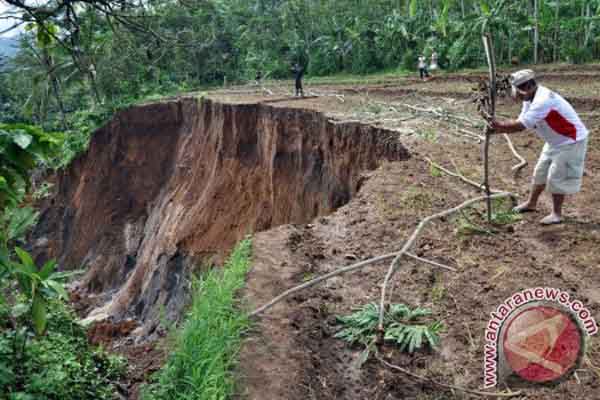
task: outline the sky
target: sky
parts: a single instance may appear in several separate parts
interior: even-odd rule
[[[8,19],[0,19],[0,32],[8,28],[14,24],[16,20]],[[21,29],[18,28],[10,31],[4,34],[0,35],[0,37],[8,37],[13,36],[21,32],[22,28],[21,26]],[[0,17],[4,13],[9,10],[9,6],[1,0],[0,1]]]

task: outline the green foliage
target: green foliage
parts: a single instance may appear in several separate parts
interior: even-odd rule
[[[237,355],[241,342],[241,337],[249,327],[248,317],[238,308],[237,297],[239,290],[243,287],[251,256],[251,240],[247,239],[238,244],[222,270],[212,270],[193,285],[193,302],[180,331],[176,333],[175,347],[167,363],[154,379],[155,383],[148,385],[144,390],[143,398],[147,400],[154,399],[166,400],[175,399],[221,400],[231,398],[234,391],[233,369],[237,362]]]
[[[431,348],[435,348],[439,343],[439,334],[444,326],[438,321],[427,324],[422,322],[423,318],[431,316],[431,311],[419,307],[412,309],[403,304],[392,304],[384,315],[385,340],[397,345],[401,351],[412,353],[426,345]],[[376,304],[370,303],[360,308],[352,314],[337,318],[343,327],[335,336],[351,344],[364,344],[368,349],[375,340],[379,321],[379,309]]]
[[[434,165],[430,165],[430,175],[433,177],[438,177],[442,176],[442,174],[440,170],[436,167]]]
[[[63,280],[78,273],[80,271],[62,272],[55,272],[56,264],[55,260],[50,260],[38,269],[29,253],[16,246],[15,251],[20,261],[21,262],[13,261],[7,259],[3,261],[4,265],[15,277],[21,292],[28,300],[29,312],[31,316],[31,322],[37,335],[41,335],[45,332],[47,320],[47,305],[51,299],[56,298],[66,301],[68,297],[62,283]]]
[[[401,351],[407,351],[411,353],[425,345],[426,343],[431,349],[439,345],[439,337],[438,333],[443,329],[441,322],[435,322],[429,325],[408,325],[397,323],[390,326],[385,335],[385,339],[396,343],[399,347]]]
[[[100,349],[92,349],[88,344],[84,328],[77,323],[75,315],[60,301],[52,300],[48,302],[48,331],[46,335],[32,338],[23,326],[27,323],[19,313],[12,315],[14,327],[0,327],[0,397],[10,399],[63,400],[112,400],[116,390],[114,384],[125,372],[125,361],[120,357],[109,355]],[[18,298],[15,307],[22,303],[23,298]]]
[[[491,227],[487,222],[487,211],[483,212],[473,207],[468,208],[462,211],[460,216],[455,219],[457,226],[457,233],[460,235],[485,234],[496,234],[495,227],[511,225],[522,220],[522,215],[513,211],[512,206],[506,199],[493,199],[492,204]]]
[[[405,54],[402,56],[402,67],[406,70],[413,70],[416,68],[417,62],[417,57],[415,52],[411,50],[407,50],[403,53]]]
[[[478,214],[473,214],[468,209],[461,213],[461,216],[454,220],[457,226],[456,231],[459,236],[466,236],[480,234],[487,234],[492,235],[494,232],[490,229],[478,224],[473,222]],[[482,222],[483,225],[486,222]],[[469,216],[467,215],[472,214]]]
[[[25,190],[29,183],[29,174],[36,164],[45,160],[55,151],[61,143],[61,138],[59,134],[49,134],[34,126],[23,124],[0,124],[0,210],[6,205],[15,206],[22,198]]]
[[[3,249],[7,249],[9,243],[23,243],[25,234],[37,221],[39,213],[29,206],[22,207],[6,207],[0,218],[0,243]]]
[[[410,72],[416,70],[416,54],[423,52],[428,58],[435,49],[440,65],[449,70],[485,66],[480,34],[485,30],[493,33],[498,65],[508,64],[514,56],[524,63],[533,61],[532,30],[536,19],[530,7],[525,7],[519,2],[504,0],[442,0],[433,2],[375,0],[361,2],[342,0],[285,0],[279,1],[211,0],[195,2],[152,1],[152,7],[128,4],[127,13],[116,20],[102,12],[102,8],[75,0],[70,13],[58,13],[27,23],[27,30],[21,37],[21,49],[14,59],[0,68],[0,108],[4,121],[20,121],[67,133],[61,158],[55,166],[64,166],[86,147],[90,132],[101,124],[94,117],[109,115],[117,109],[140,100],[208,86],[252,80],[258,70],[271,78],[291,78],[290,65],[296,61],[307,65],[307,77],[345,73],[363,74],[402,67]],[[600,26],[597,22],[600,0],[575,0],[568,2],[541,2],[537,20],[540,33],[539,56],[541,62],[558,61],[584,62],[600,58]],[[57,39],[63,39],[69,46],[62,46]]]

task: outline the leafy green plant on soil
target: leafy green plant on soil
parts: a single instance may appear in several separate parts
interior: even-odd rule
[[[492,219],[491,217],[492,226],[490,227],[487,223],[482,212],[473,207],[463,210],[460,215],[455,220],[457,227],[456,232],[460,235],[485,234],[495,234],[496,232],[492,227],[507,226],[522,220],[522,215],[513,211],[511,206],[506,204],[506,199],[495,199],[492,203]]]
[[[424,347],[436,348],[440,341],[439,334],[444,327],[440,321],[425,322],[426,317],[431,317],[431,310],[419,307],[412,309],[403,304],[393,304],[385,311],[384,324],[385,333],[384,340],[398,346],[400,350],[411,353]],[[358,309],[353,313],[347,316],[337,317],[343,328],[334,336],[352,344],[361,344],[367,347],[365,351],[361,356],[359,363],[365,362],[376,340],[379,314],[378,307],[375,303],[369,303]]]
[[[433,177],[438,177],[442,176],[442,174],[440,170],[436,167],[434,165],[430,165],[430,175]]]

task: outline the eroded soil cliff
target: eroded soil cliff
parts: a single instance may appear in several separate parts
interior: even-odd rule
[[[74,288],[78,298],[88,305],[89,318],[95,320],[134,318],[144,325],[137,333],[150,333],[164,312],[169,319],[176,319],[186,302],[190,271],[215,261],[247,234],[289,223],[306,223],[347,203],[362,185],[361,172],[376,168],[381,160],[400,160],[408,157],[407,151],[385,130],[356,123],[338,124],[328,121],[320,112],[258,104],[223,104],[209,100],[185,99],[134,107],[120,113],[109,123],[94,134],[88,152],[56,177],[57,194],[44,205],[41,221],[34,233],[39,258],[57,258],[63,268],[84,268],[86,273]]]

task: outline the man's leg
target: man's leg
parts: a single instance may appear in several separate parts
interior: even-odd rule
[[[534,169],[534,170],[530,192],[528,199],[523,203],[514,208],[513,211],[520,212],[535,211],[536,209],[539,198],[545,189],[552,163],[551,157],[546,154],[548,150],[548,145],[545,145]]]
[[[562,217],[562,206],[564,202],[565,196],[564,194],[552,194],[553,206],[553,211],[558,217]]]
[[[514,212],[519,212],[536,211],[537,203],[541,194],[542,194],[545,188],[545,184],[533,184],[528,198],[525,202],[521,204],[514,208]]]
[[[553,193],[552,195],[553,205],[553,209],[552,213],[543,218],[540,222],[542,225],[546,225],[557,224],[562,222],[562,206],[564,201],[565,195],[563,194],[559,194]]]
[[[562,208],[565,197],[565,193],[569,193],[568,174],[567,170],[568,168],[566,163],[559,158],[552,165],[549,172],[548,185],[548,189],[552,196],[552,204],[553,202],[552,212],[540,221],[541,225],[548,225],[560,223],[562,220]]]

